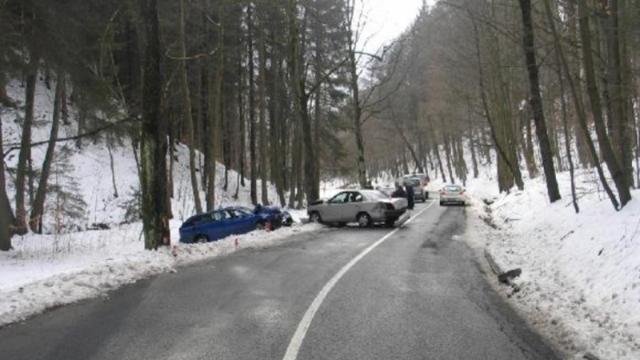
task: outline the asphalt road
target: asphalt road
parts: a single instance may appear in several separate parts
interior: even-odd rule
[[[278,247],[243,251],[227,257],[180,269],[178,273],[162,275],[115,291],[108,298],[91,300],[53,310],[22,323],[0,329],[0,358],[16,360],[59,359],[282,359],[298,326],[311,304],[328,282],[356,256],[389,233],[389,228],[360,229],[348,227],[298,235],[294,241]],[[465,209],[460,207],[442,208],[436,204],[427,209],[419,204],[414,213],[423,212],[364,256],[342,276],[320,304],[301,341],[297,359],[492,359],[556,359],[556,355],[492,290],[483,277],[471,251],[454,235],[464,232]]]

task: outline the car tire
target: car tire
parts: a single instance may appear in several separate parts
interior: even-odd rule
[[[361,213],[359,214],[358,214],[356,219],[358,223],[359,227],[363,228],[370,227],[372,222],[371,217],[369,214],[365,213]]]
[[[205,235],[199,235],[195,237],[193,242],[196,243],[207,243],[208,241],[208,237]]]
[[[388,228],[393,228],[397,219],[389,219],[385,221],[385,226]]]
[[[444,206],[445,203],[442,201],[439,202],[440,206]]]
[[[312,223],[322,223],[322,219],[319,213],[315,211],[309,214],[309,221]]]
[[[266,222],[264,221],[259,221],[256,225],[256,229],[259,230],[265,230],[266,228]]]

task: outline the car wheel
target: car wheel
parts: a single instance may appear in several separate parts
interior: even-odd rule
[[[313,223],[321,223],[322,221],[320,214],[317,212],[312,212],[309,216],[309,221]]]
[[[203,235],[199,235],[195,237],[194,242],[195,243],[207,243],[208,241],[208,240],[207,236]]]
[[[256,228],[258,230],[265,230],[266,228],[266,223],[263,221],[261,221],[257,223]]]
[[[358,224],[361,228],[368,227],[371,225],[371,218],[369,214],[365,213],[360,213],[359,215],[358,213],[357,220]]]
[[[440,206],[444,206],[444,202],[442,201],[439,202]]]
[[[385,221],[385,226],[388,228],[393,228],[395,224],[396,220],[397,219],[389,219]]]

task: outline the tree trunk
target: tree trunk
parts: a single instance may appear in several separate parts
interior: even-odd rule
[[[186,57],[187,59],[185,24],[185,0],[180,0],[179,31],[179,43],[181,56],[180,65],[180,73],[183,102],[183,113],[189,151],[189,163],[191,184],[195,210],[198,214],[202,213],[202,207],[198,182],[196,155],[196,146],[194,132],[194,124],[192,112],[192,105],[188,79]]]
[[[238,151],[239,163],[239,171],[238,169],[239,177],[239,186],[246,187],[245,178],[246,174],[245,170],[246,166],[246,121],[245,110],[244,91],[243,86],[245,86],[244,69],[242,61],[238,61],[238,80],[240,85],[237,94],[237,102],[239,125],[239,147]],[[236,192],[238,194],[238,188]]]
[[[538,170],[537,165],[535,160],[533,140],[531,122],[526,111],[522,111],[521,113],[523,121],[525,122],[525,137],[524,152],[524,156],[527,167],[528,172],[531,179],[538,177]]]
[[[41,234],[43,230],[42,220],[44,213],[44,206],[47,192],[48,182],[51,166],[53,161],[60,120],[62,94],[62,90],[65,86],[64,75],[59,72],[56,84],[53,109],[51,130],[46,152],[41,171],[41,173],[35,199],[32,205],[31,216],[29,222],[30,227],[33,232]]]
[[[357,45],[352,42],[352,34],[349,34],[349,54],[348,52],[349,60],[349,68],[350,84],[352,95],[352,108],[353,116],[352,121],[356,147],[356,161],[359,185],[364,188],[367,186],[366,162],[365,157],[364,140],[362,132],[362,105],[360,99],[360,95],[358,71],[358,66],[354,47]]]
[[[557,68],[560,86],[562,119],[564,136],[565,138],[565,150],[569,167],[572,199],[572,202],[575,212],[579,213],[580,211],[577,199],[575,181],[575,174],[573,156],[572,157],[571,138],[568,123],[567,106],[566,101],[564,79],[561,69]],[[556,63],[560,64],[559,58]]]
[[[583,132],[583,137],[589,150],[592,159],[596,167],[599,178],[615,210],[619,209],[619,204],[608,183],[601,165],[599,159],[595,146],[591,137],[586,115],[578,90],[571,72],[561,44],[559,36],[556,29],[549,0],[544,0],[545,10],[554,40],[554,44],[567,78],[569,87],[573,98],[579,124]]]
[[[250,169],[250,191],[251,201],[255,206],[258,202],[257,195],[257,180],[258,172],[256,148],[256,117],[255,94],[255,69],[254,60],[253,37],[253,32],[252,5],[250,4],[247,9],[247,15],[248,33],[247,37],[248,45],[248,54],[247,54],[249,82],[249,135]]]
[[[455,178],[453,174],[452,165],[451,146],[449,136],[448,134],[443,134],[443,138],[444,148],[447,164],[447,168],[449,176],[450,179],[452,183],[455,183]]]
[[[213,211],[215,207],[216,176],[217,172],[217,159],[218,153],[222,112],[222,101],[223,95],[222,86],[224,75],[224,58],[225,54],[224,39],[224,23],[222,20],[224,12],[223,2],[220,2],[216,13],[218,22],[216,43],[218,47],[216,52],[217,56],[215,62],[213,78],[208,80],[208,93],[209,97],[208,108],[208,147],[206,163],[208,176],[207,185],[207,211]]]
[[[608,107],[610,130],[609,135],[611,139],[614,154],[624,175],[626,184],[630,187],[633,182],[633,175],[631,138],[632,130],[630,115],[626,104],[629,100],[623,84],[622,74],[625,61],[622,57],[620,18],[624,16],[624,1],[609,0],[607,8],[603,12],[602,18],[605,41],[607,46],[607,58],[606,77],[608,85],[608,92],[609,98]]]
[[[319,178],[316,172],[316,152],[313,143],[312,130],[308,107],[309,94],[306,91],[306,81],[304,71],[303,58],[301,50],[301,32],[299,28],[298,19],[297,0],[289,0],[288,5],[287,14],[289,25],[289,66],[291,73],[291,83],[294,99],[294,107],[297,118],[301,125],[303,149],[304,153],[304,191],[306,195],[307,203],[316,200],[319,196]]]
[[[603,116],[601,101],[596,81],[592,50],[591,37],[589,25],[589,15],[586,3],[586,0],[578,0],[578,13],[580,28],[580,36],[582,41],[583,63],[587,87],[587,91],[589,98],[597,136],[603,158],[609,169],[617,189],[620,200],[621,206],[625,206],[630,201],[631,197],[629,189],[629,185],[622,169],[615,157],[611,143],[608,136]]]
[[[7,195],[6,188],[4,161],[0,161],[0,251],[9,251],[12,247],[11,240],[14,230],[13,225],[15,220],[13,212]],[[4,154],[3,144],[2,119],[0,119],[0,154]]]
[[[443,182],[443,183],[447,183],[447,180],[446,175],[444,169],[443,162],[441,158],[439,147],[440,146],[436,145],[433,148],[437,161],[439,170],[441,174]]]
[[[401,127],[396,122],[392,121],[397,132],[410,154],[412,158],[419,173],[423,173],[425,172],[421,162],[413,147],[413,146],[405,135]],[[395,118],[397,116],[392,116]],[[393,110],[392,113],[393,115]]]
[[[259,148],[260,162],[259,173],[261,181],[261,201],[264,206],[269,204],[267,181],[268,183],[268,168],[267,135],[266,117],[267,115],[266,96],[267,88],[267,81],[266,77],[267,73],[267,58],[266,47],[263,33],[260,33],[259,38],[260,73],[259,84],[259,126],[258,150]]]
[[[299,169],[302,155],[299,150],[300,148],[299,144],[300,142],[300,126],[298,122],[295,122],[293,125],[292,137],[291,142],[291,150],[292,154],[291,158],[290,189],[288,205],[291,209],[295,207],[296,193],[302,190],[298,187],[299,181],[300,173]]]
[[[16,194],[15,199],[16,203],[15,218],[15,233],[21,235],[28,233],[27,222],[27,215],[25,201],[25,191],[28,166],[31,156],[31,130],[34,118],[34,101],[37,76],[37,69],[34,60],[30,66],[26,81],[26,94],[25,115],[22,132],[20,150],[16,173]]]
[[[470,14],[473,27],[473,32],[475,48],[475,53],[478,69],[478,88],[481,98],[484,112],[490,129],[490,133],[498,155],[498,174],[503,175],[507,173],[503,170],[505,167],[513,179],[520,190],[524,189],[524,184],[522,180],[522,176],[516,160],[515,164],[503,146],[503,140],[510,141],[512,140],[498,137],[498,128],[499,124],[495,123],[492,115],[490,109],[486,91],[484,75],[484,69],[483,65],[479,32],[475,18]],[[500,191],[507,191],[508,189],[499,176],[500,187]]]
[[[468,177],[468,170],[466,162],[464,158],[464,150],[462,144],[462,137],[457,137],[454,142],[454,147],[456,155],[456,167],[458,176],[462,181],[464,186],[466,186],[466,182]]]
[[[269,118],[270,122],[269,131],[271,142],[269,149],[270,154],[269,158],[271,163],[271,176],[275,185],[280,205],[282,207],[286,206],[286,201],[284,191],[284,186],[286,170],[286,160],[287,158],[283,144],[287,140],[283,133],[286,130],[283,124],[282,113],[282,109],[280,105],[280,88],[283,83],[281,76],[281,62],[277,51],[273,51],[271,58],[270,75],[271,81],[269,82],[271,86],[269,100]],[[275,44],[275,35],[273,31],[270,34],[270,42]]]
[[[545,120],[539,82],[538,66],[536,60],[535,50],[534,33],[531,12],[531,4],[530,0],[519,0],[522,13],[523,31],[523,45],[529,77],[530,91],[531,97],[530,102],[536,127],[536,134],[538,139],[549,199],[551,203],[561,199],[556,176],[553,160],[553,154],[549,140]]]
[[[402,148],[401,155],[402,155],[401,160],[403,172],[403,174],[409,174],[409,169],[408,162],[406,156],[406,151],[403,149]]]
[[[157,0],[140,0],[142,19],[146,42],[144,64],[142,127],[141,142],[141,158],[142,180],[141,184],[142,198],[142,215],[146,249],[156,249],[161,246],[170,244],[170,235],[168,211],[166,207],[167,183],[166,158],[167,150],[167,127],[166,118],[161,113],[161,94],[162,84],[160,64],[161,55],[160,50],[159,19],[158,20]]]

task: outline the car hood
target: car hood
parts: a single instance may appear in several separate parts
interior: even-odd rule
[[[318,199],[320,200],[316,200],[310,203],[309,206],[312,206],[324,204],[326,200],[324,199]]]

